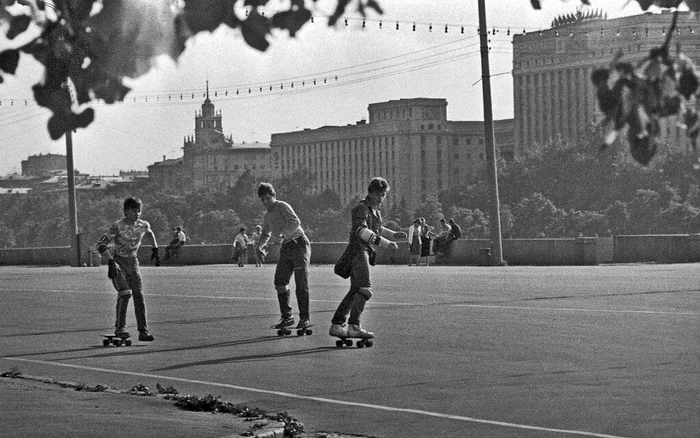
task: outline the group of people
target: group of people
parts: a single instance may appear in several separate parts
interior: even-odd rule
[[[408,267],[415,263],[418,266],[424,263],[429,267],[430,259],[433,255],[443,255],[448,253],[453,241],[461,238],[461,228],[455,222],[453,218],[449,218],[449,223],[443,218],[440,219],[439,229],[436,234],[435,228],[427,224],[425,218],[420,217],[413,220],[413,223],[408,232],[409,250],[409,258]]]
[[[239,267],[243,267],[248,258],[248,245],[252,243],[254,252],[256,267],[262,267],[265,261],[267,254],[267,245],[259,245],[262,229],[261,225],[256,225],[252,238],[247,236],[245,227],[241,227],[234,240],[232,256],[231,258],[236,262]]]
[[[383,177],[375,177],[369,183],[366,196],[351,211],[351,229],[345,250],[335,267],[335,273],[350,280],[350,288],[339,304],[331,319],[329,336],[371,338],[375,335],[361,326],[361,319],[366,303],[374,294],[371,283],[370,269],[375,263],[375,247],[382,247],[394,251],[399,247],[395,240],[406,238],[408,233],[391,230],[383,226],[380,207],[390,189],[388,182]],[[276,266],[273,283],[277,294],[280,316],[275,328],[282,329],[296,325],[297,329],[304,329],[311,326],[309,303],[309,283],[308,278],[311,254],[311,245],[292,206],[278,198],[273,184],[262,182],[256,192],[265,209],[262,224],[257,226],[253,237],[256,259],[262,266],[268,241],[273,235],[282,237],[279,256]],[[145,235],[152,243],[152,255],[157,267],[160,263],[158,244],[149,223],[141,219],[142,203],[140,199],[129,197],[123,203],[124,217],[111,226],[98,243],[98,251],[108,258],[108,275],[117,291],[115,335],[123,337],[131,336],[126,330],[126,311],[132,295],[140,341],[151,341],[155,338],[149,333],[137,252]],[[415,220],[408,234],[412,255],[421,248],[420,237],[433,232],[425,224],[423,218]],[[249,239],[241,227],[234,243],[234,255],[241,267]],[[443,245],[459,237],[460,229],[450,218],[450,228],[445,227],[437,237],[445,236]],[[169,244],[166,256],[171,257],[187,240],[178,226],[177,234]],[[292,309],[290,283],[293,275],[299,320],[295,320]]]

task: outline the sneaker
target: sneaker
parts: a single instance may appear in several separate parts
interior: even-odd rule
[[[140,332],[139,337],[138,336],[139,341],[153,341],[155,337],[146,331],[142,331],[144,332]]]
[[[360,325],[350,324],[347,333],[347,337],[370,338],[374,338],[374,333],[368,331],[360,327]]]
[[[313,324],[311,324],[309,319],[301,319],[298,324],[296,328],[298,329],[302,329],[310,327]]]
[[[332,324],[329,330],[329,334],[330,336],[341,337],[346,337],[348,336],[348,332],[346,324]]]
[[[116,336],[122,338],[127,338],[131,336],[129,332],[124,328],[123,327],[121,328],[116,328],[114,333],[115,335]]]
[[[276,325],[273,327],[279,329],[285,328],[291,326],[295,324],[295,320],[292,316],[287,318],[281,318],[280,322]]]

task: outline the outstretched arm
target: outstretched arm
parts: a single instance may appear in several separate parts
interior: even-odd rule
[[[380,229],[380,234],[382,237],[394,239],[402,239],[407,237],[406,233],[401,231],[396,232],[387,228],[382,226]]]

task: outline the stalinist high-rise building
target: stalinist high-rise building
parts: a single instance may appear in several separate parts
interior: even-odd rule
[[[596,68],[608,66],[617,53],[622,53],[621,61],[636,63],[648,55],[651,49],[661,46],[666,39],[674,14],[668,11],[609,19],[601,12],[588,9],[582,9],[573,14],[562,16],[555,19],[550,29],[517,35],[513,39],[513,62],[515,139],[518,155],[534,144],[544,144],[558,138],[573,139],[580,135],[591,123],[603,119],[596,102],[596,90],[591,81],[591,74]],[[698,64],[700,60],[700,21],[681,11],[671,45],[672,52],[679,43],[681,50]],[[675,117],[662,120],[662,139],[681,146],[689,145],[684,131],[678,127]]]

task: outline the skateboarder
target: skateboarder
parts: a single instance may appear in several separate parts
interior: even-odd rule
[[[308,273],[311,253],[310,243],[301,226],[300,220],[289,204],[276,198],[276,193],[272,184],[263,181],[258,188],[258,196],[266,210],[263,220],[261,235],[255,251],[264,249],[271,235],[283,236],[279,257],[274,277],[274,284],[277,294],[282,319],[273,327],[281,329],[294,325],[295,321],[290,304],[290,290],[288,286],[293,274],[295,279],[296,295],[300,319],[296,329],[304,329],[310,326]]]
[[[128,197],[123,204],[124,218],[114,223],[104,235],[98,240],[98,252],[108,257],[108,275],[118,293],[116,309],[115,335],[124,338],[131,336],[126,330],[126,314],[129,301],[132,295],[134,299],[134,308],[140,341],[153,341],[154,337],[149,333],[146,317],[146,311],[142,288],[142,280],[140,274],[137,253],[144,235],[148,236],[152,243],[152,257],[155,261],[156,267],[160,265],[159,251],[155,235],[147,221],[140,219],[142,204],[140,198]]]
[[[390,188],[388,183],[384,178],[376,177],[369,184],[367,197],[358,203],[352,210],[351,215],[352,224],[349,238],[349,242],[343,255],[336,265],[336,273],[345,278],[350,277],[351,282],[349,291],[340,303],[332,319],[332,324],[329,331],[330,336],[343,337],[373,338],[374,334],[362,328],[360,323],[360,319],[366,303],[371,297],[373,293],[371,286],[369,269],[370,265],[374,265],[375,251],[372,246],[376,245],[395,251],[398,247],[396,243],[386,238],[398,239],[406,237],[406,233],[393,231],[383,227],[379,208]]]

